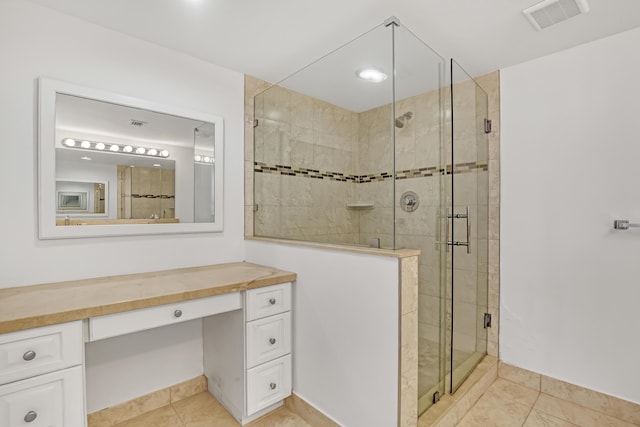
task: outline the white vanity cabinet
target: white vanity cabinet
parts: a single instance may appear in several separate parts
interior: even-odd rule
[[[291,282],[248,290],[244,294],[244,310],[226,313],[204,319],[204,370],[208,380],[209,390],[228,410],[243,425],[280,405],[284,399],[291,394],[292,384],[291,339]],[[219,345],[236,341],[233,345]]]
[[[76,281],[0,289],[0,427],[85,427],[87,423],[85,400],[85,342],[96,341],[197,319],[203,322],[204,372],[209,382],[209,389],[242,425],[279,406],[292,389],[291,340],[291,287],[296,278],[295,273],[243,262],[233,263]],[[117,339],[108,345],[120,345]]]
[[[66,323],[14,332],[0,335],[0,426],[43,426],[50,427],[85,426],[86,422],[84,407],[83,352],[82,321]]]

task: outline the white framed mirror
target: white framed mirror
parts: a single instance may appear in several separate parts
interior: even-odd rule
[[[38,154],[39,238],[44,239],[187,233],[220,232],[223,228],[223,118],[214,115],[163,105],[140,99],[45,78],[39,78],[39,150]]]

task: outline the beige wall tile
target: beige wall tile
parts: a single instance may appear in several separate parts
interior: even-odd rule
[[[170,387],[170,402],[173,403],[178,401],[195,395],[202,392],[207,391],[207,378],[203,375],[202,375]]]
[[[131,419],[143,414],[157,409],[170,404],[170,388],[163,389],[114,406],[88,415],[88,420],[90,427],[108,427]]]
[[[509,381],[540,391],[541,375],[537,373],[513,366],[500,361],[498,365],[498,376]]]
[[[298,415],[306,422],[315,427],[337,427],[338,425],[321,412],[294,393],[285,400],[285,406]]]
[[[400,271],[401,277],[401,314],[417,311],[418,307],[418,256],[401,258],[401,267]]]

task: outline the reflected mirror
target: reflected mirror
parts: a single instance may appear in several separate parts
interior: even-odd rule
[[[40,79],[39,197],[40,237],[44,239],[140,234],[207,232],[222,230],[222,119],[216,116],[163,106],[133,98],[46,79]]]

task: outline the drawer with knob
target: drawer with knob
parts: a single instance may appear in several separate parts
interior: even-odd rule
[[[242,299],[239,292],[234,292],[175,303],[123,312],[109,315],[94,317],[89,319],[89,340],[94,341],[140,331],[226,312],[242,308]]]
[[[77,365],[82,364],[83,355],[82,321],[77,321],[4,334],[0,335],[0,385]]]
[[[246,325],[247,355],[247,368],[251,368],[260,364],[285,355],[291,352],[291,313],[288,312],[249,322]]]
[[[292,382],[291,374],[292,370],[291,365],[291,355],[287,355],[282,357],[255,367],[247,371],[247,413],[252,414],[260,410],[278,402],[291,394]]]
[[[35,426],[57,427],[80,426],[85,425],[82,366],[71,368],[0,386],[0,426]]]
[[[291,310],[291,283],[285,283],[266,287],[253,289],[246,292],[246,320],[249,321],[258,319]]]

